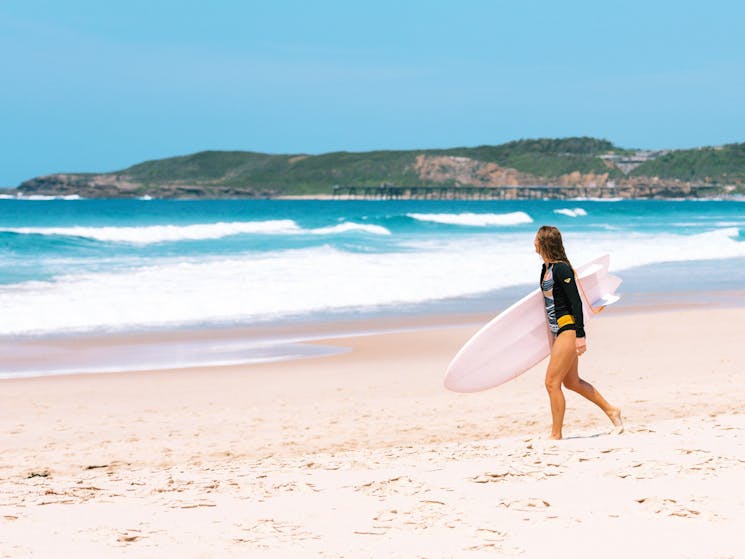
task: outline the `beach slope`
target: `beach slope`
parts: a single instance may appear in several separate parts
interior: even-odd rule
[[[467,557],[471,556],[566,557],[638,557],[738,557],[744,547],[740,523],[745,514],[745,498],[739,490],[745,468],[745,417],[742,413],[745,360],[741,353],[741,309],[691,309],[629,313],[610,311],[589,326],[589,352],[581,358],[581,374],[624,411],[628,432],[611,437],[609,420],[588,402],[568,393],[564,442],[545,441],[550,418],[541,365],[496,390],[466,395],[446,392],[441,383],[450,358],[480,325],[469,322],[316,342],[352,348],[345,354],[277,363],[179,370],[31,378],[0,381],[3,403],[0,413],[0,557]]]

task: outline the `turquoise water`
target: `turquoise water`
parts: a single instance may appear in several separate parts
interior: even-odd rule
[[[554,224],[563,231],[568,254],[575,265],[603,253],[611,253],[611,271],[645,283],[639,289],[664,291],[686,282],[686,273],[649,274],[663,263],[697,262],[696,272],[726,285],[730,274],[745,257],[745,203],[734,201],[593,201],[300,201],[32,200],[0,199],[0,335],[35,335],[68,332],[102,332],[202,325],[234,325],[312,317],[323,313],[398,312],[412,306],[438,305],[445,301],[465,301],[493,291],[534,284],[540,263],[531,243],[538,225]]]

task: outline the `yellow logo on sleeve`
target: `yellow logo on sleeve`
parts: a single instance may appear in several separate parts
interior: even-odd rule
[[[565,283],[569,283],[571,282],[571,278],[566,278],[564,281]]]

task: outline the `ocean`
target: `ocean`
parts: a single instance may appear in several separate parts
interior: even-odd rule
[[[568,255],[575,265],[604,253],[611,254],[611,271],[627,280],[623,287],[635,293],[740,289],[745,276],[745,203],[739,201],[573,200],[492,201],[232,200],[155,200],[16,199],[0,198],[0,334],[4,339],[51,336],[62,334],[127,332],[282,323],[291,321],[428,311],[491,310],[482,306],[495,293],[516,293],[534,288],[541,261],[533,251],[533,238],[539,225],[553,224],[562,230]]]

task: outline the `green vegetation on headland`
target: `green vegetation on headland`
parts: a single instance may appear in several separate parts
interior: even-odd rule
[[[633,176],[654,176],[664,179],[674,179],[699,183],[705,183],[739,185],[745,184],[745,143],[741,143],[714,147],[706,147],[694,149],[671,151],[641,165],[629,173]]]
[[[550,195],[646,196],[657,197],[684,195],[718,195],[745,191],[745,143],[686,150],[644,151],[619,148],[606,140],[584,137],[573,138],[520,140],[494,146],[429,150],[373,151],[357,153],[338,152],[315,155],[296,154],[282,155],[235,151],[207,151],[189,155],[144,162],[116,172],[97,174],[86,173],[50,175],[29,180],[19,186],[18,192],[24,195],[79,195],[85,197],[137,197],[146,196],[172,198],[275,197],[279,196],[332,194],[334,186],[377,187],[381,185],[450,187],[448,194],[458,196],[461,187],[485,187],[495,192],[504,187],[505,198],[519,196],[519,186],[536,185],[555,186]]]

